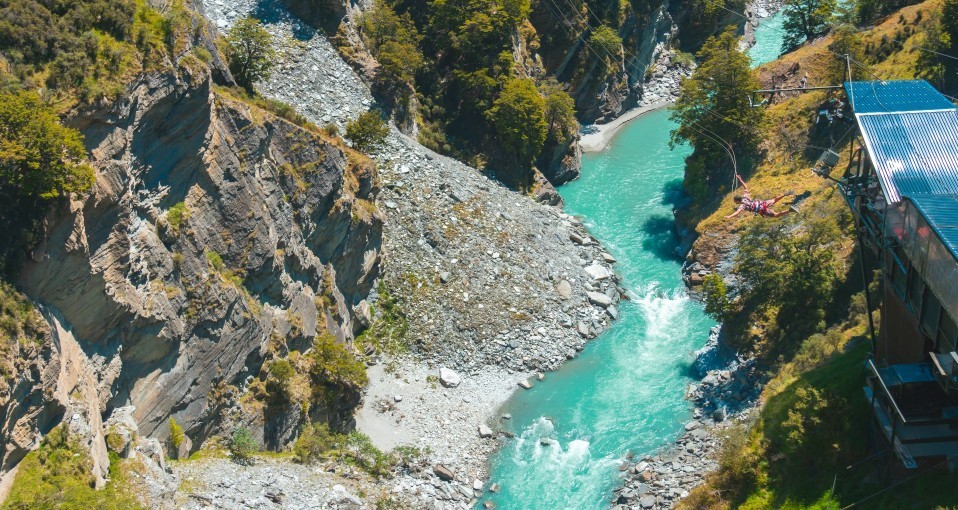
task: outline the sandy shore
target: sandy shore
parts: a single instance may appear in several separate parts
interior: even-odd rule
[[[630,110],[607,124],[591,125],[585,128],[590,133],[582,135],[579,142],[581,149],[585,152],[597,152],[603,150],[608,144],[614,136],[617,131],[628,122],[644,114],[669,105],[673,101],[669,100],[662,100]]]
[[[357,430],[369,436],[376,446],[387,451],[399,445],[411,445],[430,448],[430,457],[452,469],[458,475],[486,480],[487,458],[499,444],[496,438],[480,438],[478,430],[481,423],[496,431],[499,418],[497,412],[515,391],[519,391],[518,382],[529,378],[531,374],[505,371],[494,367],[485,367],[475,373],[458,372],[462,380],[457,388],[445,388],[436,379],[440,370],[417,361],[402,359],[394,363],[392,373],[388,373],[383,363],[370,367],[367,372],[370,382],[361,408],[356,416]]]

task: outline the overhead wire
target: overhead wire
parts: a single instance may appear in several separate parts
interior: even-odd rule
[[[623,54],[624,60],[633,59],[640,62],[639,58],[636,54],[629,51],[624,44],[621,47]],[[596,14],[589,6],[586,0],[582,0],[582,4],[586,9],[588,13],[592,15],[601,25],[603,20],[603,19]],[[571,11],[581,14],[581,11],[577,10],[573,0],[565,0],[566,4],[569,5]],[[589,16],[585,14],[584,20],[590,32],[594,30],[594,28],[589,20]],[[626,74],[628,74],[628,70],[626,68]]]
[[[570,19],[566,17],[561,8],[556,4],[554,0],[547,0],[555,9],[554,13],[552,9],[549,9],[550,13],[555,17],[561,17],[566,24],[565,27],[569,34],[576,38],[581,40],[586,49],[599,59],[602,60],[604,56],[594,49],[584,37],[580,34],[576,34],[572,29],[575,24]]]
[[[946,58],[958,61],[958,57],[951,55],[946,54],[933,50],[929,49],[917,44],[912,44],[912,48],[914,48]],[[890,39],[893,41],[900,45],[901,45],[902,49],[907,49],[904,42],[900,41],[896,39]]]

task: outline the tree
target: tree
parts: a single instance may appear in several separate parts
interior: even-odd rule
[[[617,31],[607,25],[603,24],[594,30],[591,35],[589,40],[589,44],[601,57],[601,63],[604,68],[611,68],[613,63],[617,62],[621,59],[622,45],[622,40]]]
[[[760,312],[777,310],[776,320],[787,338],[793,341],[799,340],[823,328],[825,315],[832,301],[833,291],[837,283],[836,248],[842,238],[842,231],[838,223],[840,216],[830,209],[812,209],[813,215],[805,219],[800,230],[788,221],[752,223],[741,236],[739,252],[736,256],[734,270],[742,279],[741,294],[744,300]],[[787,348],[794,346],[794,341],[791,345],[778,346]]]
[[[575,134],[578,129],[578,122],[575,115],[574,102],[569,94],[561,90],[554,90],[547,93],[544,104],[545,110],[545,117],[547,128],[547,139],[555,140],[557,144],[563,144],[569,141]]]
[[[697,56],[700,63],[690,78],[683,81],[678,99],[672,107],[671,119],[679,124],[671,134],[671,145],[689,142],[695,150],[686,163],[685,187],[696,200],[704,200],[709,190],[721,183],[732,181],[731,160],[715,137],[719,137],[730,144],[730,149],[738,157],[753,154],[758,145],[758,133],[764,110],[750,107],[748,98],[751,91],[760,88],[747,56],[738,49],[738,38],[733,25],[721,34],[708,39]]]
[[[717,321],[723,322],[728,319],[733,310],[731,302],[728,297],[727,287],[724,280],[720,274],[712,273],[705,276],[703,280],[703,291],[705,306],[705,313]]]
[[[185,434],[183,429],[171,415],[169,421],[169,427],[170,433],[169,438],[169,442],[172,448],[173,452],[177,451],[185,438]]]
[[[229,443],[229,450],[235,461],[241,464],[252,464],[254,456],[260,449],[259,444],[250,431],[244,427],[237,427],[232,434]]]
[[[83,139],[78,131],[62,126],[52,109],[42,103],[40,97],[34,92],[21,91],[0,93],[0,195],[5,200],[12,198],[31,200],[45,200],[69,193],[86,191],[93,185],[93,169],[83,162],[86,156]]]
[[[864,45],[857,31],[854,26],[845,24],[840,26],[833,31],[832,38],[833,39],[828,48],[835,54],[842,55],[849,55],[852,60],[861,62],[864,61],[865,55]],[[842,83],[847,80],[847,64],[845,59],[833,58],[828,60],[827,83]]]
[[[416,73],[423,63],[423,57],[418,47],[421,38],[409,13],[398,15],[385,1],[377,1],[373,9],[363,15],[360,25],[370,50],[381,66],[379,80],[389,88],[395,90],[406,84],[412,84]]]
[[[353,147],[358,150],[364,152],[369,152],[381,147],[389,133],[388,126],[379,113],[370,110],[363,113],[356,119],[347,123],[346,127],[345,138],[351,142]]]
[[[94,170],[83,161],[87,154],[79,131],[62,126],[53,110],[44,104],[36,93],[24,91],[0,92],[0,271],[15,271],[20,267],[25,250],[31,242],[32,234],[54,198],[71,193],[83,193],[94,183]]]
[[[917,76],[928,80],[947,93],[958,93],[958,61],[940,55],[955,55],[958,51],[958,0],[945,0],[939,13],[932,12],[933,19],[929,23],[925,35],[925,44],[930,51],[923,51],[918,54],[916,65]]]
[[[492,108],[488,111],[488,115],[495,127],[498,140],[509,155],[518,169],[528,169],[541,150],[545,141],[547,128],[545,116],[545,102],[531,79],[515,78],[507,82]]]
[[[787,0],[784,9],[783,29],[786,33],[783,40],[782,53],[787,52],[797,48],[807,41],[811,41],[817,37],[826,33],[828,29],[828,24],[836,7],[836,0]]]
[[[244,17],[237,21],[227,34],[226,39],[230,69],[238,83],[248,90],[252,91],[253,85],[258,81],[268,79],[275,63],[276,56],[271,36],[257,19],[250,17]]]

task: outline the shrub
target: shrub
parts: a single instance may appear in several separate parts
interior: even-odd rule
[[[705,276],[703,280],[703,290],[705,305],[705,313],[720,322],[726,321],[732,312],[732,305],[728,297],[726,284],[722,276],[716,273],[712,273]]]
[[[295,375],[295,370],[291,363],[286,359],[278,359],[270,363],[268,367],[267,389],[271,396],[275,396],[282,400],[286,400],[291,392],[291,384],[292,380]]]
[[[244,427],[238,427],[232,433],[229,444],[229,450],[235,460],[240,463],[244,464],[248,464],[252,463],[254,455],[259,452],[259,444],[248,429]]]
[[[350,141],[353,147],[362,152],[371,152],[381,147],[389,133],[389,128],[387,124],[377,112],[372,111],[368,111],[363,113],[356,119],[347,123],[346,127],[345,138]]]
[[[206,251],[205,256],[207,260],[210,267],[216,271],[222,271],[224,264],[221,256],[217,253],[213,251]]]
[[[546,123],[548,127],[546,139],[551,139],[560,145],[569,142],[575,135],[579,127],[575,114],[574,101],[568,93],[562,90],[555,89],[546,91],[544,108]]]
[[[589,41],[589,45],[597,51],[602,57],[602,64],[607,67],[611,65],[612,62],[616,62],[620,59],[622,50],[622,40],[617,31],[607,25],[603,24],[594,30],[591,35]]]
[[[167,213],[166,220],[171,231],[174,235],[178,234],[180,230],[188,221],[190,217],[190,212],[183,201],[171,206]]]
[[[306,424],[297,439],[293,449],[295,459],[301,463],[312,463],[330,456],[344,446],[346,442],[346,435],[331,433],[328,423],[317,422],[310,424]]]
[[[170,431],[169,440],[173,450],[178,450],[185,437],[182,427],[177,423],[172,415],[169,419],[169,427]]]
[[[359,389],[365,386],[368,381],[364,364],[353,356],[345,346],[337,342],[331,334],[327,333],[317,337],[313,343],[313,348],[308,355],[312,363],[310,373],[315,383],[330,383],[355,389]]]
[[[691,68],[695,63],[695,58],[693,54],[688,52],[677,50],[673,56],[673,62],[678,65],[682,67]]]
[[[20,463],[17,474],[4,505],[4,509],[27,510],[42,508],[62,508],[69,509],[94,508],[107,510],[143,508],[136,498],[121,484],[124,474],[120,466],[120,460],[115,453],[111,455],[111,482],[102,490],[95,490],[91,457],[75,438],[70,437],[65,427],[61,426],[52,430],[43,438],[38,449],[27,454]]]
[[[377,286],[377,297],[372,323],[356,340],[361,345],[370,344],[381,351],[392,354],[408,351],[407,337],[409,323],[400,303],[389,291],[385,283],[381,280]]]
[[[392,466],[389,456],[384,453],[373,445],[369,437],[359,432],[352,432],[347,437],[347,443],[346,462],[355,465],[367,473],[376,478],[382,478],[389,474]]]

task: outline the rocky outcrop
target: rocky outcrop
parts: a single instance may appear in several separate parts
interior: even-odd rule
[[[577,178],[580,173],[582,152],[577,136],[568,140],[563,144],[555,144],[549,145],[550,139],[542,152],[540,159],[537,163],[542,173],[553,186],[559,186]]]
[[[64,393],[79,392],[90,428],[103,439],[99,419],[119,407],[132,406],[139,433],[165,439],[167,419],[173,415],[197,445],[213,430],[216,418],[209,394],[218,383],[242,387],[249,376],[258,374],[270,341],[307,348],[311,337],[329,330],[342,342],[353,338],[355,308],[360,306],[378,272],[383,220],[372,201],[379,186],[374,164],[348,154],[336,143],[212,89],[209,73],[144,74],[131,86],[128,98],[108,107],[78,114],[72,122],[83,131],[98,177],[90,197],[65,204],[47,220],[46,237],[22,271],[20,283],[31,298],[42,304],[76,343],[61,343],[60,363],[78,368],[75,381],[63,383]]]
[[[0,406],[0,499],[4,499],[13,477],[11,471],[27,453],[38,446],[43,433],[47,432],[62,419],[66,409],[61,402],[55,402],[51,398],[59,370],[52,334],[49,325],[34,311],[30,311],[27,318],[20,321],[31,330],[25,337],[7,336],[6,331],[0,332]],[[11,288],[0,282],[0,293],[4,299],[22,303],[27,301]]]

